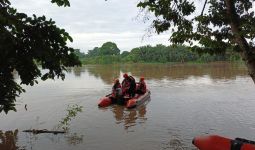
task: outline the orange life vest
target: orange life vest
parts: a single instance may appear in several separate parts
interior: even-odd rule
[[[146,83],[143,81],[142,81],[138,83],[138,87],[137,90],[139,90],[143,92],[144,94],[146,91]]]

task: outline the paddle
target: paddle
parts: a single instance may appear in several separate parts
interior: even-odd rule
[[[108,97],[112,95],[113,94],[109,94],[104,97]]]

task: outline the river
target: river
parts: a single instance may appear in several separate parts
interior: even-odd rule
[[[224,62],[216,62],[207,64],[144,64],[122,65],[90,65],[77,68],[70,68],[65,80],[49,80],[44,82],[40,81],[39,84],[32,87],[25,87],[27,92],[22,94],[17,100],[17,112],[10,112],[6,115],[0,113],[0,149],[43,150],[47,149],[52,150],[72,149],[73,150],[103,150],[107,149],[116,150],[120,149],[129,150],[184,150],[195,149],[191,142],[194,137],[199,135],[216,134],[232,138],[239,137],[251,139],[255,139],[255,91],[254,93],[255,86],[251,78],[247,75],[247,71],[244,65]],[[114,79],[118,77],[122,80],[122,74],[126,72],[134,76],[138,80],[140,76],[144,76],[148,87],[151,91],[151,98],[149,102],[136,109],[131,110],[127,110],[122,106],[112,106],[103,109],[97,107],[99,98],[109,93]],[[44,129],[53,130],[67,114],[67,107],[74,104],[81,106],[83,111],[78,113],[76,117],[72,118],[68,126],[68,133],[64,134],[34,134],[22,132],[23,130],[32,129]],[[24,108],[25,104],[27,104],[27,109]]]

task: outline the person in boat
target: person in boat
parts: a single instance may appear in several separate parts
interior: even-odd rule
[[[136,84],[135,80],[132,76],[128,76],[126,73],[123,75],[124,79],[122,82],[122,91],[124,96],[127,95],[130,97],[134,97],[135,96]]]
[[[119,79],[115,79],[114,84],[112,88],[112,98],[116,99],[117,100],[122,96],[121,83],[120,85]]]
[[[146,84],[144,80],[144,77],[141,77],[139,83],[138,82],[136,93],[139,94],[145,94],[147,89],[146,88]]]

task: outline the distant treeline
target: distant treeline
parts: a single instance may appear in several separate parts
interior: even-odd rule
[[[115,43],[111,42],[106,42],[100,47],[96,47],[92,50],[89,50],[87,54],[82,53],[78,50],[76,50],[76,53],[84,64],[100,64],[123,63],[157,63],[180,62],[200,62],[225,61],[241,61],[240,57],[235,51],[229,50],[224,53],[220,54],[212,54],[206,53],[198,54],[197,52],[191,51],[189,47],[183,46],[165,46],[160,44],[155,46],[150,46],[150,45],[134,48],[129,52],[124,50],[121,54],[119,49]]]

